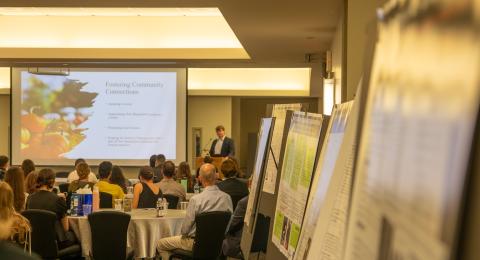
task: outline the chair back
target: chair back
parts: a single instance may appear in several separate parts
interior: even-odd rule
[[[251,250],[251,252],[261,252],[266,253],[269,233],[270,219],[271,218],[260,213],[257,216],[254,233],[252,241]]]
[[[127,255],[127,232],[131,217],[130,215],[122,212],[114,211],[100,211],[88,215],[88,220],[90,224],[92,243],[92,250],[91,255],[93,259],[126,259]]]
[[[100,198],[99,207],[103,209],[104,208],[113,208],[113,204],[112,199],[113,201],[113,196],[111,194],[104,192],[99,192]]]
[[[32,229],[31,236],[31,245],[32,251],[36,253],[45,259],[49,259],[56,258],[58,253],[58,248],[57,244],[55,228],[55,224],[57,220],[56,214],[50,211],[34,209],[22,211],[22,215],[29,220]]]
[[[221,255],[222,244],[225,237],[226,230],[231,217],[231,213],[222,211],[214,211],[212,212],[208,212],[202,213],[196,216],[195,220],[196,226],[196,231],[194,244],[193,249],[193,259],[216,259]]]
[[[56,172],[56,178],[67,178],[69,174],[69,172],[63,171],[59,171],[61,172]]]
[[[64,193],[68,192],[69,184],[70,183],[63,183],[59,184],[59,187],[60,193]]]
[[[179,201],[179,197],[175,196],[176,195],[167,194],[163,194],[163,197],[167,200],[168,204],[168,209],[177,209],[177,206]]]

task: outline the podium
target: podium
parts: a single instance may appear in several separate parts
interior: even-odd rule
[[[213,160],[212,164],[216,167],[219,175],[219,178],[223,179],[223,175],[220,170],[222,162],[228,158],[229,157],[211,157]],[[204,157],[197,157],[195,161],[195,168],[197,169],[201,168],[199,167],[204,164]]]

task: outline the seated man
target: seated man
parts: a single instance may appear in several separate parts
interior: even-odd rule
[[[77,159],[74,164],[75,166],[75,170],[69,173],[69,174],[67,177],[67,183],[71,183],[74,181],[79,179],[80,178],[77,172],[76,168],[79,164],[83,163],[87,163],[86,162],[85,160],[80,158],[81,159]],[[92,172],[91,171],[88,175],[88,182],[95,183],[98,181],[98,180],[94,173]]]
[[[229,195],[219,190],[215,184],[216,176],[215,166],[211,164],[205,164],[201,166],[199,179],[204,187],[205,188],[203,192],[194,196],[190,199],[186,214],[186,217],[183,223],[181,231],[182,236],[177,236],[160,239],[157,244],[157,248],[163,260],[168,260],[170,255],[170,251],[175,249],[192,250],[196,230],[195,221],[196,215],[206,212],[219,211],[225,211],[232,212],[232,203]]]
[[[183,186],[174,180],[173,177],[175,174],[175,166],[173,162],[169,161],[168,161],[164,163],[163,168],[163,178],[160,182],[156,184],[160,189],[162,193],[162,194],[166,194],[173,195],[179,197],[179,201],[185,201],[186,199],[186,192]]]
[[[248,195],[249,191],[246,183],[240,181],[237,177],[238,172],[238,168],[235,162],[230,159],[228,159],[223,162],[221,166],[221,170],[225,178],[225,179],[217,184],[218,188],[222,191],[230,195],[232,199],[233,205],[235,208],[237,202],[242,198]]]
[[[247,205],[249,196],[247,195],[239,201],[232,216],[232,217],[228,231],[222,245],[222,252],[223,256],[237,258],[242,260],[242,256],[240,246],[242,235]]]
[[[108,161],[103,161],[99,166],[98,171],[100,179],[98,183],[96,184],[99,190],[99,192],[104,192],[112,195],[113,203],[115,199],[122,199],[126,196],[125,195],[122,188],[118,185],[109,183],[109,179],[111,175],[113,167],[112,163]]]

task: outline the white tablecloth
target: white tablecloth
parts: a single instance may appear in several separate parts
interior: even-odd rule
[[[156,211],[151,209],[137,209],[130,213],[132,217],[128,228],[127,237],[127,246],[135,249],[135,258],[153,258],[156,253],[156,244],[159,239],[172,236],[180,235],[183,221],[185,217],[185,211],[181,210],[168,210],[166,216],[160,218],[156,217]],[[82,252],[84,256],[89,256],[91,249],[91,235],[90,226],[87,217],[69,217],[70,228],[74,231],[82,246]]]

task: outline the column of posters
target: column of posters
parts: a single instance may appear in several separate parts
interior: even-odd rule
[[[353,106],[353,101],[337,105],[333,109],[321,152],[319,153],[317,166],[315,172],[308,202],[297,248],[295,252],[294,259],[306,259],[308,255],[315,229],[324,201],[337,160],[338,155],[343,142],[345,130],[349,116]]]
[[[275,213],[272,241],[286,257],[291,257],[295,251],[297,244],[307,201],[316,158],[317,151],[323,119],[323,115],[299,112],[293,114],[291,125],[288,133],[282,167],[282,171]]]
[[[451,27],[443,20],[439,26],[434,18],[426,24],[418,24],[421,20],[403,25],[399,18],[382,25],[376,52],[359,153],[345,254],[345,259],[454,259],[454,247],[466,170],[479,103],[480,40],[467,20],[457,21]],[[472,8],[467,6],[465,12]]]
[[[276,185],[277,175],[277,171],[281,149],[284,131],[285,121],[286,114],[287,110],[300,111],[302,106],[301,104],[274,104],[272,111],[272,115],[275,119],[275,124],[272,135],[270,156],[268,156],[267,166],[263,186],[263,192],[274,194]]]

